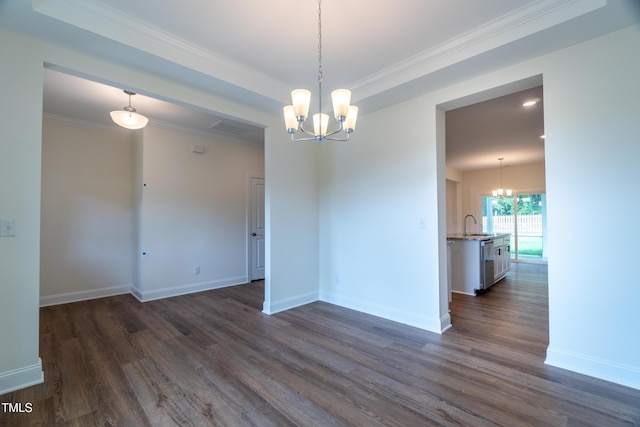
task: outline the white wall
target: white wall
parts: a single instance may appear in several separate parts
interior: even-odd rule
[[[130,292],[132,283],[134,239],[133,226],[132,135],[128,132],[73,125],[56,120],[44,119],[42,149],[42,190],[40,264],[40,294],[41,306]]]
[[[257,147],[225,142],[197,134],[150,125],[143,129],[142,156],[135,161],[142,162],[142,178],[144,185],[139,212],[139,242],[145,255],[141,257],[141,281],[136,284],[135,295],[143,301],[248,282],[248,231],[247,226],[249,176],[264,176],[264,149]],[[193,146],[204,147],[204,154],[192,153]],[[199,275],[194,272],[195,266],[200,268]]]
[[[349,143],[328,143],[322,147],[321,253],[320,291],[322,300],[427,329],[441,331],[441,318],[449,313],[440,313],[438,288],[439,278],[437,182],[436,142],[424,137],[428,129],[435,127],[435,114],[425,114],[419,99],[360,117],[357,129]]]
[[[0,69],[0,92],[7,101],[0,104],[0,218],[15,220],[16,237],[0,237],[0,365],[0,394],[43,381],[42,365],[38,356],[39,300],[40,193],[41,137],[42,109],[42,61],[28,53],[38,49],[31,42],[0,30],[0,55],[2,62]]]
[[[446,208],[447,216],[446,220],[447,226],[447,234],[452,233],[459,233],[459,225],[461,221],[459,221],[459,216],[462,211],[458,202],[462,191],[458,188],[462,187],[460,183],[447,179],[446,182]]]
[[[282,120],[279,116],[272,129],[267,133],[265,154],[266,180],[266,236],[267,244],[264,312],[270,314],[318,300],[319,249],[318,166],[318,144],[312,141],[304,143],[295,143],[290,141],[283,124]]]
[[[41,250],[41,306],[131,292],[146,300],[247,282],[247,182],[250,175],[264,176],[264,149],[214,140],[210,137],[151,125],[137,132],[74,125],[46,119],[43,135]],[[193,154],[190,148],[195,145],[205,147],[205,154]],[[194,266],[200,266],[200,274],[194,274]],[[134,156],[133,139],[138,140]],[[149,185],[141,192],[142,182]],[[146,256],[138,256],[144,249]]]
[[[640,142],[640,83],[640,26],[636,26],[548,56],[544,78],[548,221],[550,264],[549,268],[550,342],[547,354],[547,363],[587,373],[640,389],[640,278],[637,267],[638,247],[635,237],[638,222],[633,219],[640,210]]]
[[[144,148],[144,131],[137,131],[132,133],[132,174],[133,208],[132,212],[133,220],[133,237],[134,241],[133,248],[132,285],[131,290],[134,296],[141,298],[139,290],[142,288],[143,278],[143,262],[142,219],[144,180],[143,170]]]
[[[357,132],[364,142],[335,147],[323,160],[322,203],[321,296],[327,300],[436,331],[435,320],[442,317],[442,305],[432,301],[446,293],[446,276],[440,267],[446,259],[446,227],[434,215],[433,205],[446,208],[444,193],[446,171],[440,165],[444,160],[444,118],[440,110],[461,100],[506,85],[543,75],[545,95],[546,173],[549,243],[550,342],[547,363],[640,388],[640,340],[635,339],[640,328],[640,283],[633,259],[636,254],[635,239],[627,238],[629,217],[640,210],[640,198],[635,197],[634,187],[640,180],[638,136],[640,132],[640,86],[637,81],[640,70],[640,27],[636,26],[434,92],[362,118]],[[427,217],[427,234],[417,229],[417,216]],[[602,242],[611,242],[610,250],[603,250]]]
[[[627,224],[628,213],[638,211],[640,201],[631,192],[638,181],[638,92],[640,28],[636,26],[587,43],[452,86],[382,111],[361,116],[354,144],[330,146],[318,166],[315,145],[291,145],[283,131],[280,115],[261,112],[147,75],[122,68],[49,45],[32,42],[0,30],[0,55],[6,59],[0,69],[0,90],[13,102],[0,105],[1,140],[0,179],[9,185],[0,186],[0,217],[16,218],[18,234],[15,238],[0,238],[1,323],[12,328],[0,328],[0,391],[24,386],[42,379],[38,351],[40,150],[42,102],[42,64],[47,62],[184,102],[267,126],[265,159],[267,190],[267,270],[265,308],[267,312],[308,299],[315,290],[342,304],[358,304],[371,311],[434,330],[443,319],[442,296],[446,294],[445,185],[443,118],[437,107],[454,100],[535,75],[544,74],[547,187],[551,262],[549,266],[550,304],[550,345],[547,362],[640,388],[637,332],[640,324],[637,303],[640,299],[637,273],[634,267],[635,239],[617,237],[617,229],[600,227],[606,204],[583,212],[583,222],[573,222],[576,203],[597,194],[603,202],[625,201],[615,207],[616,224]],[[613,251],[584,252],[598,241],[616,241]],[[426,218],[427,229],[418,229],[418,218]],[[335,275],[341,276],[339,287],[334,285]]]
[[[16,219],[18,235],[14,238],[0,238],[0,284],[3,293],[0,299],[0,324],[13,326],[0,328],[0,393],[27,386],[43,379],[38,347],[38,333],[40,222],[42,87],[42,68],[46,62],[84,76],[91,76],[98,81],[130,87],[135,90],[222,114],[266,127],[265,149],[266,209],[268,227],[266,248],[267,272],[265,287],[265,312],[274,312],[318,294],[318,252],[317,165],[316,148],[313,144],[296,146],[290,142],[282,124],[281,111],[263,112],[143,73],[117,66],[55,46],[26,39],[0,29],[0,54],[4,60],[0,72],[0,92],[13,102],[0,105],[0,148],[0,178],[3,183],[12,183],[0,187],[0,218]],[[271,127],[279,131],[270,132]]]
[[[463,176],[462,172],[446,166],[446,233],[457,233],[459,229],[459,224],[461,224],[463,219],[462,214],[463,199],[462,196],[462,186]]]

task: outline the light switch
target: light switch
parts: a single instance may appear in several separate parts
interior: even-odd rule
[[[425,217],[420,217],[418,221],[419,228],[422,229],[426,229],[427,227],[427,218]]]
[[[16,236],[16,227],[15,220],[0,220],[0,237],[12,237]]]

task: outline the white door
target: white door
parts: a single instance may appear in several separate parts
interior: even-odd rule
[[[250,280],[259,280],[265,278],[265,189],[264,178],[251,177],[250,180],[250,223],[249,227],[250,237]]]

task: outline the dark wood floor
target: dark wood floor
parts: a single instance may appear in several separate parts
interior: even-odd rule
[[[272,316],[262,315],[263,286],[262,282],[141,304],[129,295],[43,308],[41,312],[41,351],[46,383],[1,396],[1,402],[32,403],[32,413],[12,414],[0,413],[0,425],[36,425],[227,426],[264,425],[330,426],[335,425],[378,426],[460,425],[465,426],[583,426],[640,425],[640,391],[543,365],[548,336],[546,266],[518,264],[507,278],[482,297],[455,295],[452,304],[453,329],[439,335],[324,303],[315,303]]]

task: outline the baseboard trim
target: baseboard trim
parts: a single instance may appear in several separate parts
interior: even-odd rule
[[[263,313],[271,315],[297,307],[311,303],[319,300],[318,292],[312,292],[271,303],[268,303],[266,300],[263,304]]]
[[[637,368],[591,357],[586,355],[550,347],[548,347],[545,364],[572,371],[640,390],[640,370]]]
[[[461,291],[453,290],[450,292],[464,295],[475,296],[477,295],[474,293],[469,293]]]
[[[439,318],[427,319],[422,316],[412,315],[402,311],[399,311],[393,308],[376,304],[372,304],[357,300],[341,297],[334,294],[326,293],[320,293],[320,300],[331,304],[350,309],[404,324],[440,334],[444,331],[443,326],[446,322],[445,318],[441,319]]]
[[[448,313],[440,319],[440,332],[442,333],[451,328],[452,327],[451,318],[450,314]]]
[[[248,276],[239,276],[235,277],[212,281],[195,283],[163,288],[154,290],[144,291],[134,286],[131,287],[130,291],[132,295],[142,302],[144,302],[183,295],[228,287],[248,283]]]
[[[44,374],[42,368],[42,360],[38,357],[38,363],[9,371],[0,373],[0,395],[8,393],[35,385],[40,384],[44,382]]]
[[[132,285],[128,284],[126,285],[116,286],[96,289],[72,292],[43,296],[40,297],[40,307],[44,307],[49,306],[69,303],[94,299],[129,293],[131,292]]]

